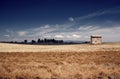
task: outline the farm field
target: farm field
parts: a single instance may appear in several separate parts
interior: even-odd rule
[[[100,45],[81,44],[71,45],[30,45],[14,44],[0,43],[0,79],[120,79],[120,43],[108,43]]]

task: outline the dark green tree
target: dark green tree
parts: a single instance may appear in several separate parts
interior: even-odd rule
[[[27,40],[24,40],[24,43],[27,43]]]
[[[40,43],[41,42],[40,37],[37,42],[38,43]]]
[[[34,40],[31,41],[32,45],[33,44],[37,42]]]

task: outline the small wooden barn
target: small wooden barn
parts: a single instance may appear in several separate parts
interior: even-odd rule
[[[91,44],[102,44],[102,36],[98,35],[92,35],[91,38]]]

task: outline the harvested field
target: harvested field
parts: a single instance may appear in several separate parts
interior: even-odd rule
[[[47,46],[36,45],[38,46],[30,45],[21,45],[5,44],[1,43],[3,44],[0,44],[0,79],[120,79],[120,44],[112,44],[94,45],[65,45]]]
[[[18,44],[12,44],[4,43],[0,43],[0,52],[83,52],[98,51],[120,51],[120,43],[108,43],[100,45],[83,44],[79,44],[67,45],[32,45]]]

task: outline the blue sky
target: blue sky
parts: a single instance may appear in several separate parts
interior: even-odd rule
[[[30,39],[45,38],[51,38],[67,40],[71,40],[82,41],[82,40],[89,41],[89,36],[92,35],[102,35],[103,37],[103,41],[116,42],[120,41],[120,1],[118,0],[0,0],[0,41],[21,41],[25,39],[32,40]]]

